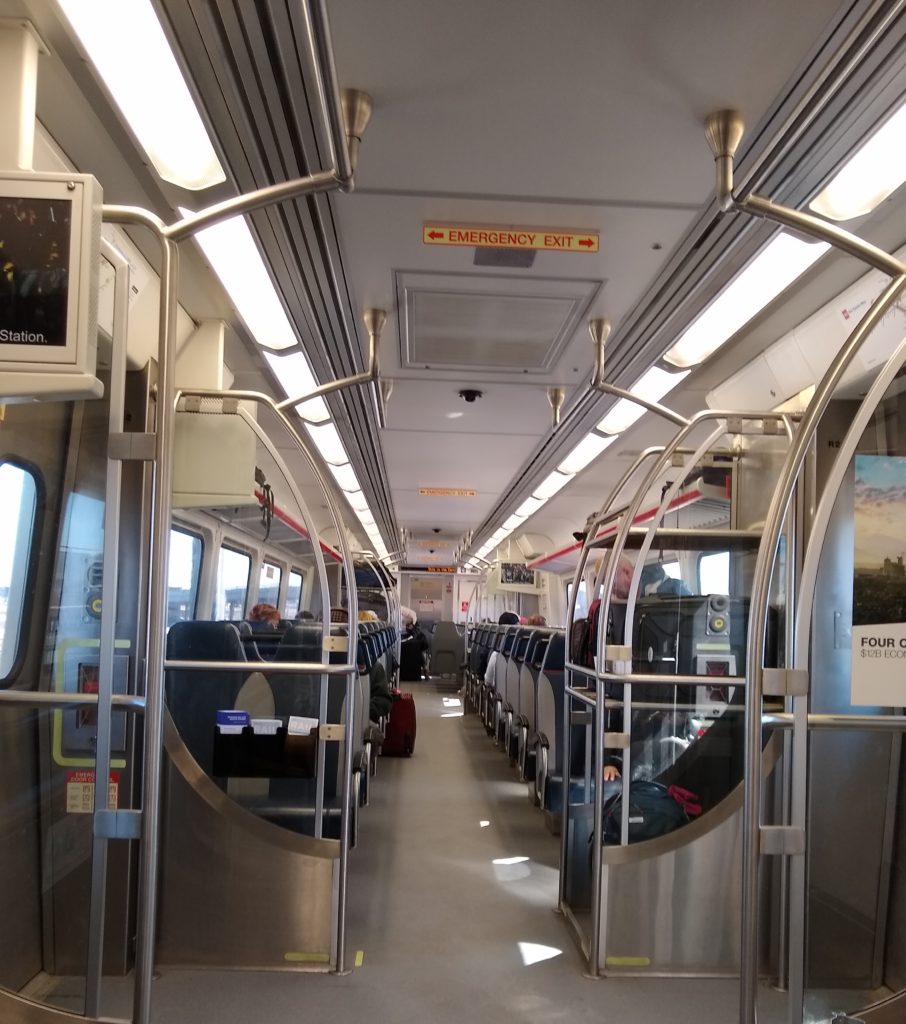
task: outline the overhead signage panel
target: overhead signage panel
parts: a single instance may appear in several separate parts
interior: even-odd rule
[[[418,493],[420,496],[439,497],[475,497],[477,492],[473,489],[457,488],[429,487],[418,488]]]
[[[423,225],[423,244],[430,245],[529,250],[580,253],[595,253],[599,251],[599,233],[595,231],[562,230],[536,227],[493,226],[449,224],[437,224],[428,222]]]
[[[404,572],[423,573],[429,574],[433,573],[450,574],[454,574],[458,571],[455,566],[436,566],[414,565],[403,565],[400,571]]]

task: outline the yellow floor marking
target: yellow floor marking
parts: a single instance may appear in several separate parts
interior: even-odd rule
[[[288,952],[284,954],[284,958],[287,962],[304,963],[330,963],[330,955],[325,953]]]
[[[624,956],[622,957],[608,956],[605,961],[605,966],[618,967],[645,967],[650,966],[650,958],[646,957],[640,957]]]
[[[355,962],[355,966],[360,968],[363,964],[364,958],[364,951],[360,950],[356,952]]]

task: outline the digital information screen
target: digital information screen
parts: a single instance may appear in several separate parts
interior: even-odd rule
[[[72,202],[68,200],[33,197],[0,197],[0,345],[21,345],[64,348],[67,344],[67,325],[70,267]]]
[[[535,586],[535,571],[520,563],[501,563],[500,568],[500,584],[523,585],[532,587]]]

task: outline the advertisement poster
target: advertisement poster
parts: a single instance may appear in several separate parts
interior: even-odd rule
[[[855,460],[853,620],[852,641],[852,705],[906,707],[906,457],[857,455]]]

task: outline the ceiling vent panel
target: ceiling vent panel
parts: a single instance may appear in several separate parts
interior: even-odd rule
[[[399,271],[397,281],[400,317],[400,357],[403,368],[416,369],[424,368],[494,372],[525,371],[543,376],[552,372],[581,323],[603,282],[476,275],[445,275]]]

